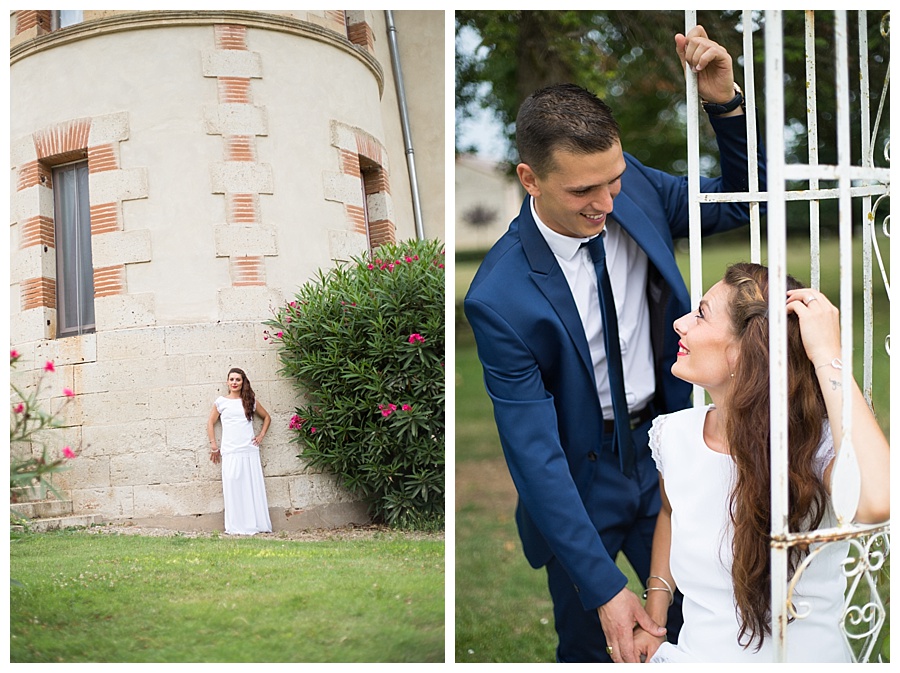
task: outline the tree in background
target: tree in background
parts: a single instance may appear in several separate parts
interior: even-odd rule
[[[508,160],[515,164],[514,123],[519,104],[534,90],[553,83],[574,82],[596,93],[611,106],[622,128],[623,148],[648,165],[676,174],[687,173],[685,77],[676,55],[673,35],[685,31],[684,11],[468,11],[456,11],[456,109],[458,122],[480,108],[490,110],[502,125],[509,140]],[[803,11],[783,12],[785,132],[789,162],[807,162],[806,85]],[[817,96],[819,103],[819,163],[836,163],[837,134],[835,109],[834,12],[818,10],[815,14],[817,69]],[[735,78],[743,84],[743,43],[741,11],[698,11],[698,20],[712,38],[724,45],[735,59]],[[880,100],[889,61],[889,40],[881,35],[884,11],[868,11],[866,16],[869,45],[870,89],[873,118]],[[859,135],[859,112],[857,12],[849,12],[850,106],[854,138]],[[754,67],[761,134],[765,130],[764,74],[764,13],[754,14]],[[701,124],[701,172],[706,175],[717,173],[717,153],[714,136],[708,124]],[[889,105],[886,101],[877,147],[882,153],[888,137]],[[479,43],[473,54],[460,49],[460,34],[466,32]],[[859,159],[860,146],[853,144],[854,161]],[[468,152],[472,148],[456,146],[457,152]]]

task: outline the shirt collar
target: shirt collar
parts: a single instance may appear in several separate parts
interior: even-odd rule
[[[580,249],[583,243],[591,239],[587,238],[565,236],[554,231],[542,222],[536,210],[533,196],[530,199],[530,207],[533,218],[540,232],[555,256],[566,261],[571,261]]]

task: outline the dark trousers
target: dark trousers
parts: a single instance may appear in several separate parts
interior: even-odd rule
[[[660,505],[658,486],[658,472],[649,452],[647,434],[650,425],[649,421],[633,431],[637,457],[635,473],[631,479],[633,486],[627,501],[615,503],[615,515],[603,517],[608,523],[598,533],[612,558],[622,552],[631,564],[641,582],[645,583],[650,573],[650,560],[653,534]],[[556,631],[558,635],[557,662],[612,662],[606,651],[606,641],[596,609],[585,610],[571,579],[555,557],[547,565],[548,585],[553,602]],[[680,594],[676,591],[676,603],[670,608],[667,625],[668,639],[674,643],[682,623]],[[597,463],[600,470],[619,470],[617,456],[612,453],[611,442],[604,445],[603,455],[599,457]],[[597,486],[597,502],[585,503],[589,506],[602,507],[609,513],[612,504],[602,502],[602,488]],[[619,478],[625,478],[617,471]]]

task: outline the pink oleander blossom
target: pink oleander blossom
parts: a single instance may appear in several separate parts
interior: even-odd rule
[[[420,333],[414,333],[409,336],[408,341],[410,344],[421,343],[425,343],[425,339]]]
[[[16,414],[20,414],[24,412],[25,408],[25,407],[24,403],[18,403],[14,409],[14,410]]]
[[[316,427],[311,427],[310,430],[310,434],[315,434],[317,430]]]
[[[63,454],[65,458],[70,459],[72,459],[76,457],[76,455],[69,446],[65,446],[63,450]]]
[[[10,352],[10,360],[13,361],[19,358],[21,356],[20,355],[15,349],[11,349]]]
[[[296,414],[291,417],[289,427],[291,429],[301,429],[305,421],[306,420]]]
[[[383,417],[387,417],[391,415],[397,409],[396,405],[392,403],[386,404],[379,404],[379,409]]]
[[[282,338],[283,337],[283,333],[282,331],[278,331],[275,336],[278,338]]]
[[[50,372],[55,372],[55,367],[53,361],[48,360],[44,366],[44,370]]]
[[[72,390],[68,388],[64,388],[63,390],[63,394],[67,397],[73,397],[76,395],[75,394]]]
[[[412,410],[412,409],[411,405],[407,404],[403,404],[401,407],[401,410],[407,412]]]

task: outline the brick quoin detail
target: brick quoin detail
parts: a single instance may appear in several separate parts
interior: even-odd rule
[[[359,155],[350,151],[341,149],[340,151],[341,169],[343,174],[355,177],[360,177],[360,164]]]
[[[374,52],[374,36],[371,27],[365,22],[348,25],[347,31],[348,39],[354,44],[366,48],[367,51]]]
[[[54,220],[49,217],[39,215],[24,220],[21,224],[21,231],[20,248],[24,248],[36,245],[44,245],[48,247],[55,247],[55,241]]]
[[[40,307],[56,309],[56,284],[55,279],[44,277],[27,279],[20,284],[21,294],[22,310],[27,310]]]
[[[352,230],[358,233],[366,234],[366,226],[365,209],[361,207],[347,204],[345,204],[345,209],[347,217],[351,224]]]
[[[255,138],[243,135],[228,135],[223,137],[225,148],[225,161],[252,162],[256,162]]]
[[[230,77],[217,77],[219,102],[224,104],[233,103],[251,103],[250,82],[250,78]]]
[[[253,257],[231,257],[230,260],[232,283],[233,287],[258,286],[265,286],[264,262],[263,257],[257,256]]]
[[[362,167],[362,174],[364,178],[365,192],[368,195],[379,193],[390,193],[388,178],[385,170],[378,166],[370,168]]]
[[[20,34],[36,27],[39,29],[39,33],[51,31],[51,10],[20,10],[16,12],[16,35]]]
[[[83,156],[83,151],[87,148],[91,123],[91,119],[76,119],[56,125],[34,133],[33,137],[39,160],[73,153]]]
[[[346,13],[342,10],[325,10],[326,27],[345,36],[347,35]]]
[[[110,203],[91,205],[90,208],[91,235],[94,235],[116,231],[120,230],[118,212],[118,205],[115,201]]]
[[[100,297],[123,294],[125,289],[125,271],[124,264],[98,268],[94,268],[94,297]]]
[[[257,221],[258,204],[259,198],[257,194],[249,193],[244,193],[240,194],[227,194],[227,222],[231,224],[251,224]]]
[[[395,225],[389,220],[377,220],[369,223],[369,236],[371,248],[374,248],[387,243],[396,243]]]
[[[19,191],[38,185],[42,185],[52,189],[52,174],[48,166],[38,161],[33,161],[22,165],[19,169],[16,189]]]
[[[246,37],[246,27],[233,25],[215,25],[215,43],[216,49],[225,50],[247,50]]]
[[[119,167],[115,147],[111,144],[107,144],[88,148],[88,163],[89,173],[96,173],[111,170],[117,170]]]

